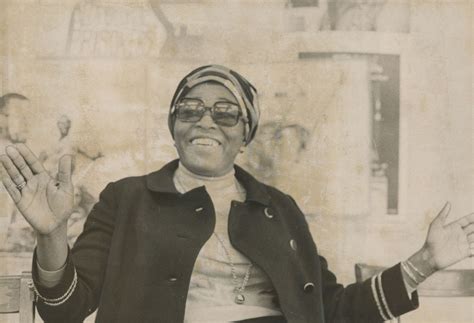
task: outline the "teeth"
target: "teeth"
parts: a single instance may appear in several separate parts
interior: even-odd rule
[[[191,144],[195,145],[212,146],[218,146],[219,144],[216,140],[208,138],[196,138],[191,141]]]

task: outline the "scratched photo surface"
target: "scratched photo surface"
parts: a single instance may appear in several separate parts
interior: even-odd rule
[[[26,142],[54,177],[62,154],[74,154],[75,207],[69,222],[68,238],[71,246],[80,233],[85,219],[106,184],[127,176],[145,174],[156,170],[177,156],[167,124],[168,109],[176,86],[184,74],[201,65],[220,64],[234,69],[249,79],[258,90],[262,115],[257,135],[244,154],[239,155],[237,163],[260,180],[293,196],[304,213],[320,253],[328,259],[330,267],[344,285],[353,282],[355,263],[390,266],[408,257],[423,244],[428,224],[448,199],[453,205],[449,221],[473,211],[474,183],[472,97],[472,3],[468,0],[86,0],[0,0],[0,94],[10,106],[9,113],[0,113],[0,149],[14,142]],[[2,186],[0,190],[0,275],[13,275],[30,270],[35,235]],[[402,322],[474,322],[474,299],[465,297],[420,298],[420,309],[403,316]],[[455,268],[474,269],[471,258],[457,264]],[[18,322],[12,314],[0,322]]]

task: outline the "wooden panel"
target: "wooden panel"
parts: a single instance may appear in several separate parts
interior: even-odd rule
[[[474,297],[474,270],[444,270],[436,273],[431,276],[418,287],[418,292],[419,296],[432,297]],[[355,268],[356,280],[360,282],[365,280],[385,269],[385,267],[367,265],[365,264],[356,264]]]
[[[20,282],[20,312],[19,323],[30,323],[34,322],[34,313],[35,313],[33,301],[34,299],[34,295],[32,291],[29,286],[32,282],[31,273],[29,272],[23,272]]]
[[[438,297],[474,297],[474,270],[445,270],[436,273],[428,278],[426,281],[421,284],[419,292],[420,296]]]
[[[0,313],[14,313],[19,312],[20,288],[20,276],[8,276],[6,277],[0,277]]]

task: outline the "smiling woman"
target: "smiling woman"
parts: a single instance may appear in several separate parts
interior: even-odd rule
[[[193,87],[179,102],[177,109],[177,115],[173,130],[176,147],[182,164],[193,173],[205,176],[221,176],[232,170],[236,156],[245,144],[244,123],[240,118],[240,108],[235,97],[226,87],[215,82],[202,83]]]
[[[319,255],[303,214],[290,196],[258,181],[234,163],[237,155],[255,136],[259,119],[256,89],[241,75],[223,66],[211,65],[195,69],[181,81],[172,100],[168,119],[179,157],[159,170],[143,176],[125,178],[107,185],[88,217],[84,229],[71,250],[67,244],[67,222],[73,207],[72,162],[70,156],[64,156],[59,162],[58,179],[53,179],[25,144],[7,147],[6,154],[1,156],[2,181],[20,211],[37,233],[37,245],[33,259],[33,277],[38,311],[46,322],[80,322],[98,308],[96,322],[235,322],[272,323],[379,322],[393,318],[418,307],[416,287],[432,273],[474,254],[474,213],[449,224],[444,223],[451,207],[447,203],[430,226],[425,244],[408,259],[363,282],[344,286],[338,284],[325,259]]]

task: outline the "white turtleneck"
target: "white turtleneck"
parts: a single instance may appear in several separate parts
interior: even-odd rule
[[[248,282],[243,292],[245,299],[244,305],[235,303],[235,296],[234,289],[241,286],[250,263],[249,259],[232,247],[229,240],[227,225],[231,202],[232,200],[243,202],[246,194],[245,190],[234,176],[234,170],[220,177],[207,177],[194,174],[180,164],[173,178],[175,186],[180,193],[184,193],[197,187],[204,186],[210,196],[214,206],[216,218],[216,224],[214,233],[204,245],[197,258],[191,277],[185,312],[185,323],[194,322],[225,322],[236,321],[265,316],[281,315],[281,311],[274,303],[276,294],[269,279],[263,271],[254,264],[251,268]],[[237,279],[235,282],[231,272],[231,263],[228,258],[227,252],[231,258]],[[225,246],[225,249],[215,235],[216,233]]]

